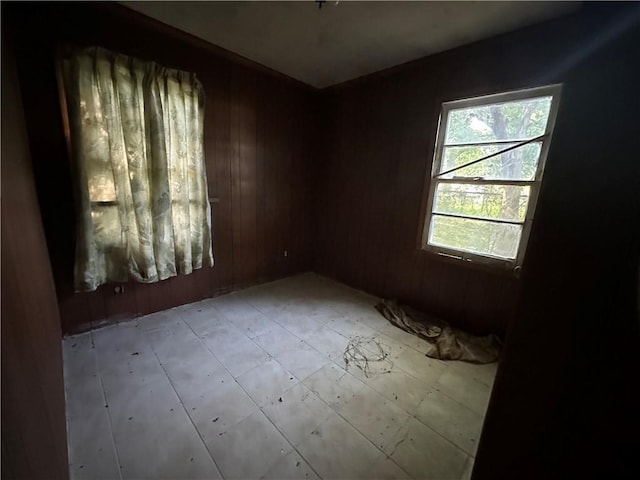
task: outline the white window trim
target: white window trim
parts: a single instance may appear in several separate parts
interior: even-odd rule
[[[421,246],[422,250],[463,261],[490,265],[507,269],[513,269],[517,272],[522,266],[537,205],[541,183],[557,115],[561,94],[561,83],[547,86],[518,90],[442,103],[430,176],[427,207],[425,212]],[[532,181],[524,181],[460,179],[438,179],[441,163],[448,116],[451,110],[526,99],[550,95],[552,99],[546,128],[542,138],[542,144],[536,172]],[[464,251],[428,243],[430,227],[433,214],[433,203],[437,185],[446,182],[488,184],[518,184],[530,186],[530,195],[517,254],[515,259],[509,259]],[[519,140],[511,140],[504,143],[515,143]],[[521,139],[522,142],[532,139]]]

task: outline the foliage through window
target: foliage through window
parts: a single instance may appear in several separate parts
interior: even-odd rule
[[[153,62],[143,61],[100,48],[92,47],[61,52],[60,73],[76,195],[77,210],[75,284],[76,291],[92,291],[103,283],[133,280],[148,283],[191,272],[203,266],[212,266],[211,223],[203,145],[204,91],[195,74],[163,67]]]
[[[522,264],[559,101],[560,85],[548,86],[444,103],[442,107],[431,176],[427,211],[423,234],[423,249],[466,260],[516,267]]]

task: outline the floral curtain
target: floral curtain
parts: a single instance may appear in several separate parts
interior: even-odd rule
[[[101,48],[88,48],[66,52],[60,61],[76,190],[77,218],[75,280],[75,291],[93,291],[103,283],[133,280],[150,283],[180,274],[189,274],[194,269],[213,265],[211,238],[211,218],[203,149],[204,92],[195,75],[111,52]]]

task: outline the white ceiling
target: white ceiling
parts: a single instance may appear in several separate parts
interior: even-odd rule
[[[581,2],[500,1],[496,2],[411,2],[389,1],[369,2],[328,0],[321,8],[312,0],[292,2],[175,2],[171,1],[145,2],[125,1],[121,3],[137,11],[318,88],[332,85],[444,50],[533,24],[577,10]]]

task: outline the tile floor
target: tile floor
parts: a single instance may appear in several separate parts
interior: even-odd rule
[[[347,479],[366,478],[465,479],[469,477],[497,364],[475,365],[458,362],[446,363],[426,357],[424,342],[389,324],[373,307],[377,299],[318,275],[308,273],[162,312],[64,339],[64,354],[70,470],[72,479],[207,479],[211,478],[266,479]],[[342,356],[350,340],[357,337],[370,341],[369,346],[381,345],[387,355],[383,365],[367,377],[354,363],[346,364]]]

